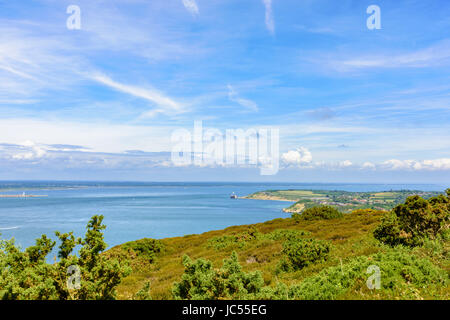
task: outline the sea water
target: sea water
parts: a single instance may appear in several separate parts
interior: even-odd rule
[[[291,204],[289,202],[245,199],[229,199],[233,192],[240,197],[258,191],[280,189],[296,189],[362,191],[414,190],[433,191],[444,191],[448,186],[438,185],[360,184],[303,184],[281,183],[158,183],[103,182],[39,182],[0,182],[0,194],[22,194],[47,195],[43,197],[0,198],[0,237],[4,239],[15,238],[17,244],[24,248],[34,244],[35,239],[45,234],[55,239],[54,231],[67,232],[74,231],[76,236],[83,236],[89,219],[94,215],[104,215],[105,233],[105,240],[110,247],[129,241],[145,238],[161,238],[188,235],[225,228],[234,225],[251,224],[290,216],[281,210]]]

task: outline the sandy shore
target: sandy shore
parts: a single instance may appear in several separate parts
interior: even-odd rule
[[[287,202],[297,202],[297,200],[290,200],[283,198],[274,196],[264,195],[253,195],[249,196],[245,196],[240,198],[245,199],[265,200],[282,201]]]

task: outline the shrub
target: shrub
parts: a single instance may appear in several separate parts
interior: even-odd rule
[[[309,277],[304,280],[298,285],[292,286],[289,290],[289,299],[315,299],[319,300],[326,299],[335,299],[341,297],[349,291],[356,292],[362,292],[367,289],[367,283],[368,279],[373,273],[368,271],[369,266],[374,265],[380,268],[380,290],[376,290],[377,294],[382,293],[391,297],[396,297],[400,296],[406,299],[416,298],[417,289],[419,289],[434,285],[445,286],[448,284],[448,274],[443,270],[435,266],[427,259],[421,259],[401,247],[399,247],[393,250],[369,256],[361,256],[353,259],[347,263],[340,266],[330,267],[322,271],[317,275]]]
[[[242,248],[249,242],[260,239],[262,238],[262,234],[254,227],[250,226],[247,230],[243,232],[230,235],[226,235],[218,237],[214,237],[208,240],[208,246],[218,250],[233,246],[240,248]]]
[[[299,239],[304,236],[307,236],[311,234],[310,232],[301,230],[283,229],[278,229],[274,231],[265,235],[264,234],[264,238],[277,241],[278,240],[292,240]]]
[[[161,241],[153,239],[148,238],[144,238],[136,241],[126,243],[121,247],[126,250],[133,250],[138,256],[140,255],[144,257],[150,261],[148,262],[154,262],[156,255],[162,252],[164,247]]]
[[[295,220],[307,220],[326,219],[330,219],[339,218],[343,216],[342,212],[339,211],[333,207],[329,206],[316,206],[304,210],[301,214],[297,213],[293,213],[291,217]]]
[[[297,239],[303,237],[301,236],[310,235],[310,232],[301,230],[282,229],[278,229],[272,232],[265,234],[259,232],[256,228],[252,226],[247,230],[243,232],[230,235],[225,235],[218,237],[214,237],[208,240],[208,247],[211,247],[217,250],[221,250],[227,248],[232,247],[240,249],[244,248],[248,244],[259,240],[258,245],[261,245],[263,240],[270,240],[274,241],[285,240]]]
[[[288,300],[289,298],[289,287],[283,283],[279,282],[280,283],[277,283],[275,287],[266,286],[261,289],[255,296],[255,299],[260,300]]]
[[[152,298],[150,292],[150,282],[146,282],[142,288],[136,293],[133,296],[133,300],[152,300]]]
[[[116,294],[115,290],[122,278],[129,274],[130,270],[128,266],[116,260],[108,260],[100,253],[106,249],[106,244],[103,240],[102,230],[106,228],[102,223],[103,216],[93,216],[87,226],[87,231],[84,239],[74,237],[72,232],[63,234],[55,232],[61,243],[58,252],[59,261],[53,264],[46,264],[46,258],[57,243],[44,236],[36,240],[36,244],[22,251],[16,246],[13,240],[0,240],[0,299],[37,300],[57,299],[64,300],[83,299],[114,299]],[[80,287],[76,289],[68,287],[73,275],[68,272],[70,266],[78,267],[80,279]],[[76,245],[81,245],[78,256],[72,253]]]
[[[283,254],[286,256],[287,260],[283,260],[280,264],[281,269],[285,271],[292,269],[296,270],[301,269],[307,266],[312,263],[317,262],[322,262],[326,260],[328,256],[330,249],[331,245],[327,242],[322,240],[308,239],[296,239],[286,241],[283,245]]]
[[[400,204],[394,208],[383,217],[381,223],[374,232],[374,237],[382,242],[392,246],[401,244],[409,246],[415,246],[423,244],[425,238],[434,239],[438,237],[447,237],[450,221],[450,189],[447,189],[447,197],[442,195],[426,200],[418,196],[412,196],[407,198],[404,204]]]
[[[386,211],[382,210],[378,210],[366,208],[367,209],[357,209],[352,211],[351,213],[355,215],[372,215],[380,213],[384,213]]]
[[[175,299],[192,299],[196,300],[227,299],[254,299],[256,294],[259,293],[264,284],[262,276],[259,271],[247,273],[243,272],[238,260],[237,254],[233,252],[229,259],[225,259],[222,268],[218,270],[213,269],[212,263],[209,260],[199,259],[194,262],[186,255],[183,258],[183,263],[185,270],[180,282],[174,284],[172,292]]]

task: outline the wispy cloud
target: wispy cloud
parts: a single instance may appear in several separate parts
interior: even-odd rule
[[[257,112],[259,108],[257,104],[251,100],[240,97],[234,88],[230,85],[228,85],[228,96],[230,101],[238,103],[239,105],[243,107],[248,111],[250,111]]]
[[[171,150],[171,133],[175,127],[157,125],[149,126],[125,124],[116,124],[110,123],[107,119],[99,120],[84,119],[80,122],[61,119],[57,121],[53,117],[49,119],[13,118],[6,119],[0,117],[0,142],[18,145],[23,144],[23,141],[33,141],[42,148],[55,150],[56,149],[61,149],[61,145],[83,146],[83,148],[92,152],[106,152],[113,153],[122,152],[125,150],[139,150],[159,152],[160,151]]]
[[[358,69],[379,68],[418,68],[435,67],[450,64],[450,40],[446,39],[424,49],[414,51],[405,53],[390,53],[375,55],[364,55],[357,57],[330,60],[329,62],[337,71],[350,71]]]
[[[199,14],[199,11],[198,6],[195,0],[182,0],[182,2],[184,6],[191,14],[195,15]]]
[[[275,32],[275,26],[272,8],[272,0],[262,0],[264,4],[265,8],[265,22],[267,30],[273,35]]]
[[[92,74],[92,79],[100,83],[116,90],[139,98],[144,99],[156,105],[156,108],[146,112],[141,115],[143,117],[152,117],[158,114],[172,115],[182,113],[186,111],[183,105],[175,101],[171,98],[153,89],[144,88],[136,86],[123,84],[115,81],[105,75],[101,74]]]

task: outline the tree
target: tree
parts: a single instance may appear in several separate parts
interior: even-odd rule
[[[426,238],[433,239],[442,236],[448,233],[450,222],[450,189],[446,189],[447,196],[441,195],[426,200],[416,195],[407,198],[404,204],[400,204],[394,208],[383,217],[381,223],[374,232],[374,236],[380,241],[393,246],[401,244],[411,246],[421,245]]]
[[[114,299],[116,294],[116,288],[123,278],[128,275],[131,271],[127,264],[117,260],[109,260],[101,254],[107,248],[102,231],[107,227],[102,224],[103,216],[96,215],[92,217],[87,226],[87,231],[84,239],[74,237],[73,232],[61,234],[59,231],[55,233],[61,243],[57,255],[60,260],[50,265],[46,261],[47,256],[57,244],[45,235],[36,240],[36,244],[22,251],[16,246],[13,240],[0,240],[0,299],[38,300],[97,299]],[[74,253],[74,249],[81,244],[78,256]],[[75,281],[75,286],[71,285]]]

